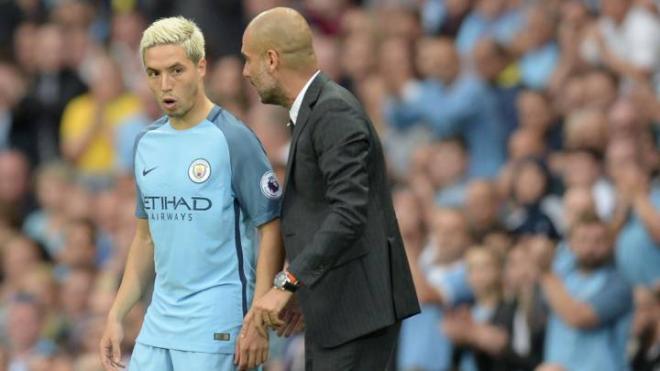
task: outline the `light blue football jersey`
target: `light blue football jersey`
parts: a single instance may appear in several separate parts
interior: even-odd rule
[[[184,130],[175,130],[165,116],[145,130],[136,140],[134,169],[137,187],[136,217],[147,219],[154,244],[155,276],[154,291],[137,342],[157,347],[196,352],[233,353],[236,337],[253,295],[258,237],[256,227],[279,217],[282,191],[261,144],[252,131],[226,111],[215,105],[207,118],[194,127]]]

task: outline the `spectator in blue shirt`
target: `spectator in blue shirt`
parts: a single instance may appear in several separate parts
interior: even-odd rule
[[[568,370],[593,371],[619,371],[628,370],[625,348],[628,340],[632,306],[632,295],[631,290],[614,265],[610,230],[594,213],[580,215],[571,228],[569,242],[577,263],[574,267],[563,272],[551,272],[552,249],[547,249],[544,259],[539,259],[539,265],[542,272],[540,280],[545,297],[551,310],[551,314],[547,330],[544,361],[549,364],[559,365]]]
[[[507,45],[512,42],[515,35],[521,28],[524,23],[520,8],[514,6],[507,10],[507,5],[505,0],[478,0],[474,9],[463,22],[456,37],[457,47],[462,56],[471,54],[477,42],[482,38],[487,35],[494,37],[497,41]]]
[[[459,135],[464,137],[467,143],[471,160],[468,174],[472,177],[495,177],[505,160],[505,139],[495,92],[479,77],[468,73],[461,74],[460,59],[452,41],[448,39],[437,39],[428,43],[427,48],[435,48],[437,52],[434,67],[434,74],[421,83],[409,83],[400,93],[400,99],[391,99],[385,109],[386,120],[396,128],[402,129],[422,122],[430,127],[436,138],[440,139]]]
[[[443,334],[438,326],[442,322],[446,309],[472,300],[472,292],[467,281],[467,272],[463,257],[465,251],[472,242],[465,216],[458,209],[439,208],[433,213],[430,223],[430,240],[417,259],[417,266],[412,269],[417,290],[423,290],[424,294],[419,297],[424,299],[421,313],[404,321],[401,331],[398,354],[397,370],[447,371],[451,369],[453,346],[447,337]]]
[[[523,84],[531,88],[538,89],[547,87],[550,77],[554,71],[559,59],[560,51],[559,47],[554,39],[555,35],[555,24],[551,13],[542,4],[529,9],[527,15],[526,26],[517,37],[521,49],[520,70]]]
[[[517,99],[521,88],[519,76],[515,73],[515,66],[512,62],[512,56],[505,46],[494,39],[490,38],[483,38],[476,45],[474,49],[474,66],[477,73],[490,87],[494,92],[497,102],[498,109],[503,127],[504,137],[508,138],[518,125]]]
[[[621,194],[620,203],[615,214],[615,224],[622,226],[616,241],[616,261],[623,275],[632,285],[652,287],[660,283],[660,186],[656,183],[652,183],[646,170],[636,162],[630,162],[616,174],[617,191]],[[627,146],[632,146],[634,142],[630,142]],[[618,148],[612,148],[614,153]],[[635,150],[638,148],[634,147],[629,150]]]

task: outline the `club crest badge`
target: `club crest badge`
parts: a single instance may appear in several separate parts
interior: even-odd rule
[[[264,173],[260,181],[260,187],[262,192],[267,198],[271,199],[275,199],[279,198],[282,194],[282,189],[273,171],[269,171]]]
[[[188,172],[189,178],[195,183],[201,183],[205,181],[210,177],[211,171],[210,165],[207,160],[199,158],[193,161],[189,167]]]

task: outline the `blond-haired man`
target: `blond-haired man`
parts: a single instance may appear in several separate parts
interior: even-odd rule
[[[130,371],[207,370],[233,370],[237,336],[253,295],[259,296],[267,291],[275,273],[282,267],[282,251],[279,222],[281,190],[259,141],[252,132],[233,116],[211,102],[205,94],[203,84],[206,68],[203,34],[194,23],[182,17],[157,20],[144,32],[141,43],[141,53],[150,88],[166,115],[152,124],[136,139],[134,166],[137,189],[137,232],[130,249],[122,282],[110,312],[100,348],[105,370],[115,370],[121,367],[120,343],[123,337],[122,320],[154,279],[153,295],[129,365]],[[240,345],[251,350],[242,354],[242,366],[254,367],[267,358],[268,340],[254,331],[246,331]],[[260,257],[256,268],[256,243],[259,239]]]

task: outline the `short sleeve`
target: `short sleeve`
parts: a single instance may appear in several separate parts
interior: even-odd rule
[[[624,315],[632,310],[633,302],[631,289],[621,276],[612,270],[607,277],[607,281],[597,293],[587,300],[587,302],[595,312],[598,318],[600,324],[608,323]]]
[[[136,205],[135,216],[138,218],[143,219],[147,219],[147,214],[145,210],[144,205],[142,194],[136,182]]]
[[[263,148],[255,134],[248,128],[240,122],[231,122],[221,128],[228,142],[232,176],[231,182],[233,192],[242,210],[255,225],[259,226],[279,217],[280,213],[282,193],[282,188],[275,174]]]
[[[132,150],[131,173],[135,175],[135,166],[136,158],[138,151],[138,145],[140,141],[148,131],[152,130],[162,125],[166,122],[166,115],[160,119],[156,121],[148,127],[143,130],[138,134],[134,140]],[[141,219],[147,219],[148,216],[145,210],[144,203],[144,199],[137,180],[137,177],[135,177],[136,195],[136,207],[135,216]]]

